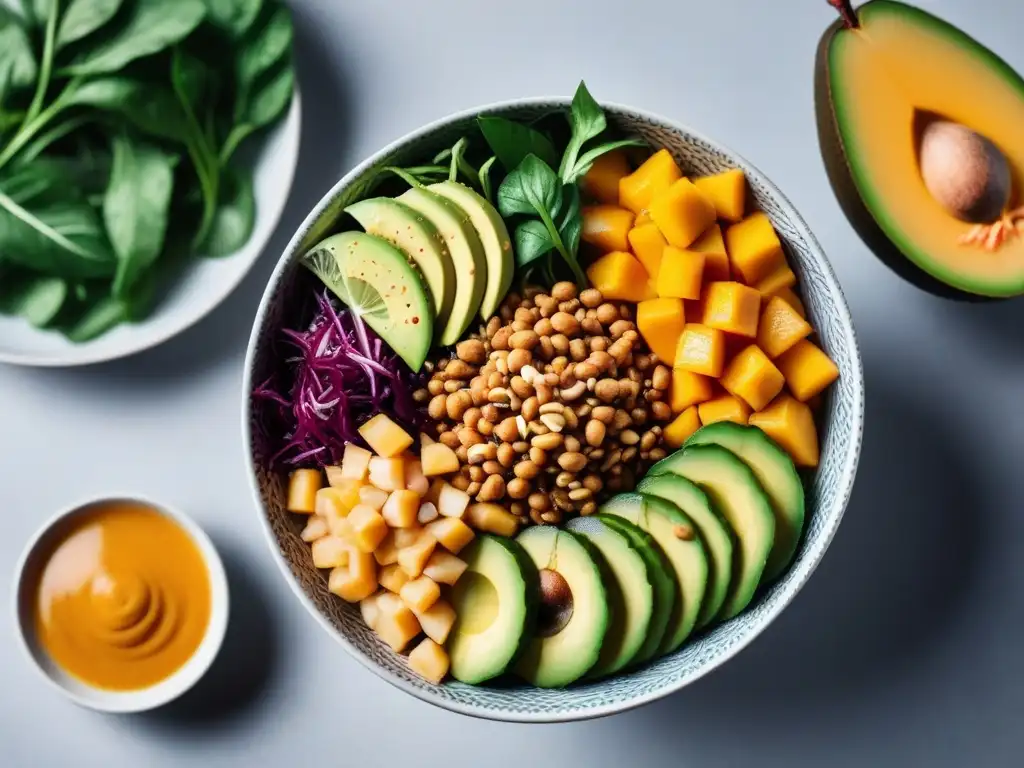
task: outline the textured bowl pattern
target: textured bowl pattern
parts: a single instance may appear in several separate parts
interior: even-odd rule
[[[692,639],[675,653],[629,673],[560,690],[543,690],[504,681],[495,687],[427,683],[410,671],[403,657],[390,651],[363,623],[357,609],[328,592],[326,575],[312,567],[308,546],[299,537],[302,521],[284,509],[285,479],[268,470],[253,438],[258,432],[260,414],[252,408],[249,395],[253,384],[262,381],[274,367],[276,334],[284,321],[294,317],[297,285],[308,285],[296,260],[305,250],[333,231],[342,208],[366,195],[375,172],[385,166],[417,162],[452,144],[469,129],[477,113],[498,114],[525,120],[569,105],[553,99],[504,104],[462,113],[424,128],[396,142],[353,170],[327,194],[296,234],[269,282],[254,326],[247,358],[242,425],[259,511],[274,554],[298,596],[320,622],[360,662],[396,686],[430,703],[466,714],[507,721],[538,722],[577,720],[622,711],[670,694],[722,664],[757,636],[788,604],[810,576],[836,532],[851,492],[860,451],[864,405],[861,363],[849,311],[828,261],[793,207],[763,175],[736,154],[671,121],[627,107],[604,105],[611,125],[617,130],[642,137],[654,148],[668,148],[686,174],[701,175],[738,167],[746,172],[753,204],[768,214],[782,240],[799,281],[799,289],[822,346],[840,368],[840,379],[830,390],[820,410],[822,463],[807,483],[807,525],[794,565],[776,583],[761,591],[743,614]]]

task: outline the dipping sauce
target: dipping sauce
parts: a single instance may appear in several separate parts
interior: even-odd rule
[[[204,638],[211,615],[211,589],[208,571],[201,553],[187,532],[174,519],[138,502],[124,501],[100,504],[73,517],[46,556],[38,584],[34,623],[39,643],[65,672],[94,687],[113,690],[133,690],[149,687],[172,675],[195,653]]]

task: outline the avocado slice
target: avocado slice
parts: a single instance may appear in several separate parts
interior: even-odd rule
[[[516,539],[540,572],[541,585],[548,579],[554,585],[555,599],[547,603],[540,596],[536,632],[527,645],[515,668],[515,672],[529,683],[542,688],[556,688],[568,685],[582,677],[597,662],[608,627],[609,611],[607,594],[592,545],[584,538],[570,532],[547,526],[537,526],[525,529]]]
[[[406,254],[418,267],[429,290],[433,304],[436,330],[444,327],[451,312],[455,294],[455,270],[447,245],[435,226],[418,212],[392,198],[378,197],[363,200],[348,206],[345,210],[369,233],[385,239]]]
[[[627,537],[593,516],[572,518],[566,525],[567,529],[586,538],[597,551],[609,602],[610,617],[608,630],[597,662],[586,675],[586,679],[596,679],[616,673],[631,663],[640,651],[652,620],[654,608],[654,593],[645,560]]]
[[[654,538],[655,545],[664,555],[675,574],[674,584],[676,592],[664,636],[657,650],[659,654],[671,653],[679,648],[695,627],[708,585],[709,563],[697,525],[674,504],[658,496],[635,493],[617,494],[604,503],[599,510],[602,514],[617,516],[634,524]],[[676,475],[650,479],[653,483],[666,482],[670,485],[677,481],[689,485],[697,494],[704,495],[694,486]]]
[[[537,570],[529,556],[515,540],[489,535],[478,535],[475,541],[459,554],[468,566],[452,590],[451,601],[457,617],[446,644],[450,659],[450,672],[455,679],[468,684],[478,684],[499,676],[512,667],[534,632],[538,586]]]
[[[514,256],[510,236],[503,218],[493,205],[485,198],[467,186],[453,181],[445,181],[428,186],[427,189],[446,198],[460,207],[467,213],[481,240],[487,265],[487,279],[480,306],[479,315],[484,322],[496,313],[511,285],[514,271]]]
[[[345,232],[325,238],[302,257],[301,263],[315,274],[352,311],[357,314],[415,371],[420,370],[428,353],[433,336],[434,325],[431,302],[422,278],[403,253],[382,238],[363,232]]]
[[[767,583],[775,580],[789,565],[797,549],[804,526],[805,514],[805,495],[801,479],[790,456],[763,431],[755,427],[728,422],[717,422],[701,428],[685,442],[683,448],[697,445],[716,444],[732,452],[749,466],[768,497],[776,522],[775,539],[760,582]]]
[[[837,197],[852,225],[875,254],[898,274],[919,287],[945,297],[962,298],[1014,296],[1024,292],[1024,238],[1012,238],[994,253],[963,246],[956,241],[972,227],[941,208],[923,183],[918,160],[918,138],[924,119],[938,116],[965,125],[993,142],[1008,160],[1014,191],[1010,207],[1024,205],[1024,131],[1024,79],[996,54],[954,26],[928,12],[894,0],[871,0],[854,11],[849,2],[842,3],[843,17],[826,30],[818,49],[815,79],[817,123],[822,156]]]
[[[451,256],[455,272],[455,292],[451,312],[439,336],[439,343],[444,346],[451,346],[460,339],[479,310],[487,280],[487,269],[482,242],[467,213],[448,199],[421,187],[413,187],[398,197],[398,201],[412,208],[433,223],[443,237]]]
[[[768,499],[750,468],[728,450],[716,445],[702,445],[680,450],[651,467],[649,474],[655,475],[667,473],[678,474],[692,481],[705,492],[733,530],[740,545],[734,549],[730,588],[724,604],[717,615],[718,620],[724,621],[734,617],[746,608],[756,591],[774,540],[775,522]]]

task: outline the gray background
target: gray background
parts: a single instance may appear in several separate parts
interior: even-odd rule
[[[874,259],[848,227],[831,193],[817,153],[812,90],[814,47],[833,14],[823,0],[640,2],[295,0],[297,47],[306,109],[301,168],[283,224],[260,264],[237,292],[199,326],[154,351],[114,364],[69,372],[0,368],[0,570],[8,580],[25,539],[56,509],[86,496],[134,489],[193,513],[220,545],[231,575],[235,612],[227,652],[200,688],[180,705],[148,716],[108,717],[78,709],[41,684],[14,644],[9,611],[0,620],[0,763],[6,766],[191,766],[266,765],[383,766],[746,766],[1021,765],[1020,738],[1024,717],[1024,572],[1020,553],[1024,532],[1021,393],[1024,303],[966,306],[936,300],[901,283]],[[345,170],[375,149],[425,122],[483,102],[529,95],[570,94],[582,76],[598,98],[634,104],[692,125],[744,154],[774,180],[802,212],[830,256],[850,302],[863,349],[868,392],[866,441],[853,500],[837,538],[807,588],[764,635],[725,667],[667,700],[618,717],[580,724],[529,727],[477,721],[447,713],[401,694],[347,657],[295,600],[273,564],[249,499],[239,432],[240,373],[250,324],[274,259],[309,208]],[[918,0],[988,43],[1024,72],[1023,11],[1017,2]]]

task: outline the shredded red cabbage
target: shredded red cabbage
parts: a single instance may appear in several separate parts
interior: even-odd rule
[[[327,290],[317,294],[317,313],[306,331],[283,329],[283,341],[299,353],[284,360],[285,367],[254,389],[252,396],[259,404],[257,422],[261,447],[271,468],[322,467],[340,462],[346,442],[351,442],[368,447],[358,434],[358,427],[375,414],[384,413],[412,434],[417,433],[424,421],[424,411],[413,401],[413,392],[424,385],[424,376],[415,373],[354,313],[347,309],[337,310]]]

